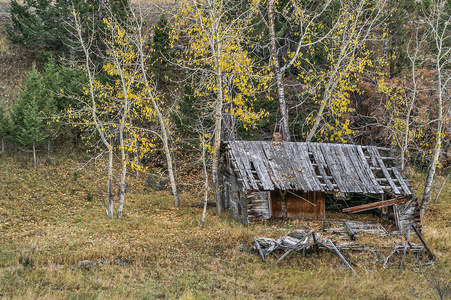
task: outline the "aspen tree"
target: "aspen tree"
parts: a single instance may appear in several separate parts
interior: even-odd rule
[[[221,189],[219,175],[220,147],[223,129],[224,113],[229,113],[235,116],[246,127],[251,126],[266,113],[262,111],[256,113],[251,104],[256,98],[257,91],[267,87],[267,79],[264,73],[256,69],[256,65],[242,45],[246,43],[245,34],[249,28],[252,15],[256,13],[255,0],[249,9],[244,10],[231,8],[232,3],[222,0],[206,0],[202,1],[184,0],[181,4],[180,13],[175,16],[175,22],[179,30],[179,39],[186,39],[190,42],[186,54],[186,60],[180,62],[195,80],[195,97],[204,102],[211,110],[214,125],[212,131],[213,141],[210,150],[213,156],[211,171],[218,212],[224,212],[224,205],[219,197]],[[224,108],[226,103],[233,103],[233,107],[229,109]],[[237,15],[230,16],[230,11],[236,11]]]
[[[86,30],[74,10],[74,16],[80,49],[84,54],[85,60],[83,69],[88,77],[88,85],[85,89],[86,99],[81,100],[81,109],[74,111],[70,111],[71,116],[78,119],[83,131],[97,134],[90,137],[98,136],[100,140],[90,141],[95,145],[102,145],[96,149],[108,155],[108,193],[109,205],[107,210],[109,217],[113,218],[113,157],[115,153],[119,154],[120,169],[119,173],[119,204],[117,218],[122,217],[127,185],[126,180],[128,169],[140,169],[139,160],[154,147],[156,137],[163,141],[165,155],[167,159],[170,179],[176,206],[180,205],[178,197],[169,142],[168,120],[163,114],[163,110],[160,103],[161,99],[148,69],[150,53],[146,48],[148,38],[143,31],[144,22],[140,10],[137,14],[129,5],[126,19],[117,19],[108,7],[104,11],[109,12],[104,19],[105,29],[103,64],[99,70],[92,58],[98,55],[92,47],[91,40],[85,41],[81,30]],[[160,129],[160,133],[148,128],[138,127],[143,121],[152,122],[156,116]]]
[[[369,58],[370,52],[365,47],[366,42],[372,38],[372,33],[381,23],[382,12],[386,4],[386,0],[374,2],[365,0],[361,1],[341,0],[339,16],[335,19],[333,31],[325,42],[328,66],[326,70],[318,70],[312,73],[306,72],[301,75],[306,82],[310,82],[310,85],[317,85],[319,92],[316,96],[316,100],[319,104],[319,109],[306,120],[312,126],[306,138],[306,142],[310,142],[318,132],[325,134],[329,131],[334,131],[335,126],[342,128],[329,136],[329,140],[341,140],[342,135],[351,133],[348,121],[339,122],[339,118],[345,114],[352,111],[349,107],[350,93],[357,91],[356,80],[356,74],[364,72],[367,66],[372,66],[372,62]]]
[[[429,76],[420,67],[423,62],[422,54],[427,45],[426,37],[420,33],[421,28],[417,28],[414,35],[406,46],[406,54],[411,63],[409,71],[406,79],[388,79],[384,77],[378,81],[378,92],[385,96],[385,109],[387,113],[379,117],[378,123],[386,127],[388,133],[386,138],[391,144],[391,145],[400,149],[401,170],[405,170],[411,150],[422,151],[426,150],[428,141],[426,132],[430,130],[429,119],[426,115],[427,109],[429,102],[427,99],[431,86]]]
[[[176,207],[180,206],[175,175],[175,168],[169,143],[170,141],[169,118],[164,116],[162,106],[158,101],[158,94],[156,90],[157,86],[153,78],[148,75],[149,74],[151,54],[145,52],[147,37],[144,32],[143,25],[145,22],[138,3],[139,9],[138,15],[130,6],[131,14],[133,18],[131,23],[135,38],[132,40],[136,49],[137,59],[137,63],[139,67],[139,72],[138,77],[141,81],[144,89],[142,98],[150,104],[143,107],[144,116],[150,120],[156,114],[160,130],[160,134],[159,136],[163,144],[172,191]]]
[[[311,7],[316,4],[303,1],[289,1],[287,5],[293,9],[294,13],[291,19],[296,25],[295,47],[292,51],[288,53],[288,57],[281,59],[278,54],[278,39],[281,38],[276,36],[275,27],[275,4],[276,0],[266,0],[267,16],[268,21],[264,20],[269,30],[270,50],[270,58],[274,76],[276,83],[277,95],[282,122],[282,134],[284,141],[290,141],[289,117],[287,104],[285,97],[285,87],[283,78],[288,69],[292,67],[299,59],[303,51],[322,41],[328,34],[321,36],[316,36],[315,28],[315,24],[325,13],[331,2],[327,0],[318,7]],[[262,4],[265,4],[263,0]]]
[[[112,141],[114,134],[106,130],[109,129],[108,120],[103,120],[101,110],[98,106],[98,101],[96,76],[98,72],[96,65],[92,62],[92,55],[93,49],[92,40],[85,40],[83,32],[85,24],[81,22],[79,15],[74,8],[73,13],[74,26],[73,27],[78,43],[78,50],[83,54],[82,69],[87,76],[88,86],[85,90],[86,99],[80,99],[81,104],[81,108],[75,111],[71,108],[68,109],[68,116],[76,126],[82,126],[84,131],[90,131],[99,136],[101,144],[104,148],[100,155],[107,153],[107,183],[108,207],[105,207],[108,216],[111,220],[114,216],[113,181],[113,171],[114,145]]]
[[[432,158],[429,165],[426,180],[422,201],[420,207],[420,216],[423,218],[427,205],[430,200],[432,187],[436,170],[439,165],[439,159],[442,149],[442,143],[445,137],[445,122],[450,121],[451,94],[450,96],[451,84],[451,5],[449,1],[441,0],[431,2],[430,7],[425,9],[425,22],[432,41],[434,49],[430,59],[432,65],[435,70],[435,86],[437,94],[436,97],[437,115],[435,119],[436,126],[435,133],[435,144],[432,153]]]
[[[410,71],[412,80],[411,81],[412,85],[410,91],[410,98],[405,99],[405,103],[406,107],[404,129],[403,136],[400,143],[401,153],[401,168],[403,171],[405,170],[408,153],[409,146],[412,139],[411,136],[415,134],[413,134],[415,129],[412,129],[412,122],[413,124],[412,116],[414,108],[417,102],[418,94],[422,92],[420,85],[420,79],[418,68],[419,63],[420,59],[420,54],[421,48],[424,44],[424,40],[420,40],[418,36],[418,31],[416,31],[414,43],[414,48],[412,49],[407,48],[407,55],[411,63]]]

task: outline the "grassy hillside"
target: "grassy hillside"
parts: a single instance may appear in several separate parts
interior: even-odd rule
[[[28,167],[28,163],[6,158],[0,159],[0,298],[45,299],[118,299],[131,298],[154,299],[158,298],[173,299],[291,299],[302,298],[341,299],[401,299],[428,295],[434,292],[434,287],[429,281],[449,282],[449,273],[446,269],[451,259],[451,234],[448,229],[451,223],[451,184],[447,185],[438,204],[430,206],[424,224],[424,236],[439,259],[438,265],[420,270],[413,267],[412,257],[408,257],[406,270],[400,272],[396,262],[388,269],[383,269],[372,254],[345,253],[357,264],[355,268],[361,278],[356,278],[335,255],[328,253],[304,256],[296,255],[286,258],[272,270],[268,268],[277,258],[271,255],[268,264],[263,264],[257,255],[249,251],[253,236],[279,237],[290,230],[312,226],[312,222],[293,221],[287,222],[262,222],[246,228],[233,220],[229,214],[217,215],[214,207],[208,210],[206,227],[202,230],[198,226],[201,213],[199,208],[184,206],[178,209],[173,207],[170,192],[156,192],[145,186],[145,178],[134,182],[127,197],[124,217],[120,220],[108,220],[95,189],[83,172],[74,173],[74,161],[66,157],[47,161],[34,168]],[[182,195],[182,204],[200,202],[201,198],[186,192]]]

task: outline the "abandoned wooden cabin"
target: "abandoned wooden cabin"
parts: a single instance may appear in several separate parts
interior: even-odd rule
[[[325,219],[325,209],[353,213],[370,210],[375,211],[398,226],[399,230],[405,231],[412,222],[420,225],[418,202],[409,181],[397,166],[397,162],[392,149],[372,146],[314,143],[258,141],[231,141],[224,142],[220,181],[222,185],[220,196],[226,208],[230,209],[236,219],[246,225],[255,220],[275,218],[308,218]]]

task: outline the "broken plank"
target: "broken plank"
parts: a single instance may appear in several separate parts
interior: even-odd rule
[[[319,145],[316,143],[309,143],[309,149],[312,153],[315,161],[317,164],[321,176],[317,176],[317,178],[325,179],[324,180],[325,184],[330,192],[334,190],[334,185],[332,181],[329,179],[334,179],[334,177],[333,176],[329,176],[326,171],[327,165]]]
[[[326,243],[329,242],[332,247],[332,248],[335,252],[343,261],[349,269],[353,272],[355,276],[360,277],[357,274],[351,266],[338,249],[335,245],[330,239],[326,239]]]
[[[404,265],[404,262],[407,250],[407,247],[409,243],[410,233],[411,229],[413,225],[414,224],[411,224],[408,229],[408,231],[405,242],[404,246],[403,255],[400,266],[401,271],[402,270]]]
[[[318,178],[311,161],[310,161],[308,152],[309,150],[307,145],[303,144],[293,143],[290,148],[290,152],[293,153],[293,157],[297,157],[300,159],[293,159],[292,161],[293,167],[297,168],[298,173],[302,176],[306,183],[309,191],[324,191]]]
[[[331,151],[332,155],[331,159],[334,159],[336,164],[335,165],[338,169],[338,171],[341,175],[342,183],[345,187],[347,192],[354,192],[365,193],[359,186],[356,182],[354,175],[349,169],[349,164],[345,155],[342,150],[342,145],[336,145],[339,147],[330,147],[329,150]]]
[[[362,169],[364,173],[367,177],[369,181],[373,184],[373,187],[377,193],[381,194],[385,192],[383,190],[377,181],[376,178],[371,170],[369,169],[370,167],[367,160],[366,160],[361,146],[356,146],[356,149],[361,161],[362,167]]]
[[[360,188],[363,193],[375,193],[375,192],[368,183],[364,175],[363,175],[361,166],[359,164],[358,157],[357,153],[353,151],[353,145],[343,145],[341,148],[341,152],[345,155],[346,161],[344,164],[345,167],[348,167],[348,169],[354,177],[354,183]]]
[[[359,158],[359,153],[358,155],[357,151],[353,145],[351,145],[344,147],[345,154],[346,153],[348,153],[348,157],[350,157],[350,166],[354,168],[354,173],[357,173],[358,177],[357,178],[362,189],[365,193],[376,193],[376,190],[374,189],[372,184],[369,179],[363,172],[363,169],[367,166],[362,166],[361,162]]]
[[[392,170],[399,183],[404,191],[406,195],[411,195],[412,193],[405,182],[401,174],[397,168],[395,167],[393,167]]]
[[[398,198],[384,201],[380,201],[361,205],[344,209],[341,211],[345,212],[356,213],[368,210],[390,206],[396,204],[400,204],[408,202],[411,199],[407,197],[402,197],[404,198]]]
[[[437,258],[435,256],[429,248],[421,235],[414,224],[411,225],[411,226],[414,230],[417,235],[425,248],[427,250],[434,260]]]
[[[305,176],[306,172],[307,171],[303,170],[305,166],[301,164],[298,160],[294,159],[296,156],[297,150],[293,149],[291,144],[285,144],[283,146],[287,154],[291,156],[291,159],[288,160],[289,165],[291,168],[293,172],[294,178],[296,180],[295,185],[300,187],[301,190],[313,190]]]
[[[254,237],[254,240],[256,247],[263,262],[266,262],[265,256],[262,249],[261,248],[259,243],[256,237]]]
[[[379,150],[384,151],[391,151],[394,149],[384,147],[368,146],[360,146],[364,149],[368,149],[369,147],[373,147]]]
[[[369,152],[373,154],[376,159],[379,165],[382,169],[382,171],[384,175],[387,179],[395,194],[401,194],[401,193],[396,185],[393,181],[376,147],[372,146],[369,146],[368,149]]]
[[[253,152],[253,155],[251,155],[253,163],[258,173],[258,175],[264,190],[270,190],[274,189],[274,186],[270,176],[267,171],[271,169],[270,168],[265,158],[266,158],[265,154],[262,152],[260,144],[252,143],[249,145]]]
[[[346,184],[343,182],[342,177],[342,172],[340,171],[338,166],[334,158],[334,155],[332,151],[330,146],[327,144],[321,144],[320,147],[327,164],[331,173],[334,178],[334,180],[337,185],[340,192],[348,192]]]
[[[238,157],[236,157],[237,161],[240,161],[240,163],[244,171],[247,175],[248,180],[252,188],[257,190],[260,188],[259,187],[253,172],[252,167],[248,159],[251,153],[247,147],[243,147],[236,153],[239,153]]]
[[[231,153],[234,160],[235,167],[239,170],[239,174],[241,175],[242,182],[246,189],[251,189],[248,182],[247,175],[246,171],[244,170],[244,166],[241,161],[239,152],[232,149]]]
[[[267,165],[272,182],[276,188],[278,188],[282,190],[289,189],[290,185],[286,186],[285,182],[282,180],[283,176],[281,174],[281,167],[276,160],[275,157],[278,154],[275,154],[272,147],[266,142],[260,142],[262,153],[266,159]]]
[[[355,236],[356,234],[354,230],[353,230],[351,225],[346,221],[344,221],[344,223],[346,230],[348,233],[348,234],[352,240],[355,240]]]
[[[312,229],[307,235],[293,246],[288,249],[270,268],[271,269],[280,262],[280,261],[294,250],[301,250],[296,247],[301,244],[306,244],[303,248],[308,245],[309,245],[308,241],[309,237],[310,234],[314,232]]]

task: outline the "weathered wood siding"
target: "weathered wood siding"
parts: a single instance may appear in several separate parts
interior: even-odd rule
[[[223,191],[222,196],[224,201],[233,214],[234,218],[245,225],[248,225],[248,214],[247,205],[246,192],[242,185],[235,176],[231,175],[227,175],[223,177]]]
[[[406,204],[396,205],[393,206],[394,213],[395,217],[395,222],[398,228],[402,232],[406,232],[412,222],[417,228],[421,229],[421,222],[420,218],[419,207],[417,199],[415,199],[410,202]]]
[[[323,219],[325,218],[325,193],[321,192],[290,191],[285,193],[286,209],[286,217],[296,219],[306,218]],[[270,197],[271,209],[271,217],[284,217],[284,200],[279,190],[275,191],[271,191]]]
[[[248,218],[249,222],[258,220],[267,219],[271,219],[270,202],[270,195],[269,191],[255,191],[249,193],[246,195],[247,199]]]

